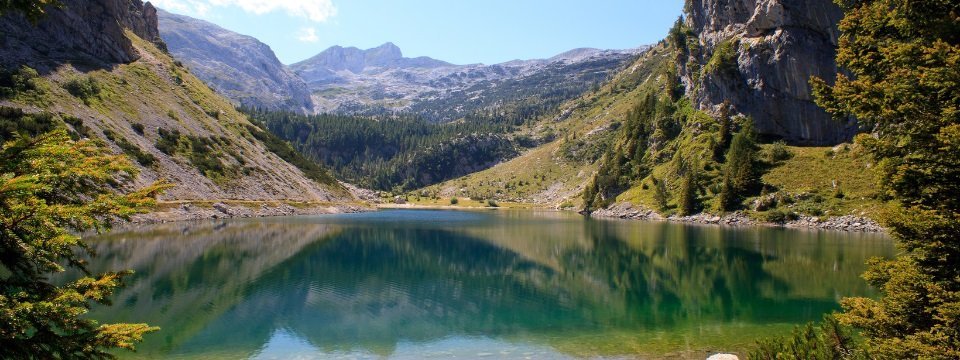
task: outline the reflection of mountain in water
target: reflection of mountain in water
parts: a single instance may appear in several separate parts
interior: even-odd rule
[[[802,323],[835,309],[837,296],[869,293],[857,278],[867,257],[890,253],[888,241],[869,247],[867,242],[836,238],[848,235],[809,233],[768,229],[734,230],[659,223],[600,222],[571,218],[479,214],[473,221],[444,222],[443,213],[428,214],[436,221],[415,223],[389,220],[390,212],[345,220],[232,222],[218,231],[201,225],[180,239],[170,240],[170,232],[139,240],[99,242],[97,248],[111,267],[135,267],[139,272],[137,281],[118,297],[118,319],[152,322],[165,328],[142,347],[143,354],[213,352],[243,356],[256,353],[278,330],[293,334],[326,352],[362,350],[389,355],[399,342],[429,342],[455,336],[506,338],[541,338],[545,344],[584,333],[665,331],[680,336],[686,329],[730,323]]]

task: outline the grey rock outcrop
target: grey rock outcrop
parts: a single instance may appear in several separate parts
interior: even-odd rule
[[[288,110],[298,112],[312,111],[313,107],[310,92],[303,80],[296,75],[277,59],[275,54],[269,46],[252,37],[235,33],[208,22],[181,15],[172,14],[161,10],[159,14],[159,23],[160,35],[167,44],[172,55],[187,65],[193,73],[220,93],[238,104],[248,106],[273,110]]]
[[[139,0],[62,0],[63,8],[47,7],[47,14],[33,27],[22,14],[12,12],[0,18],[0,64],[10,67],[28,63],[35,67],[54,66],[58,63],[71,62],[80,65],[99,67],[117,63],[126,63],[139,59],[140,55],[124,33],[125,27],[141,38],[152,42],[162,49],[164,45],[157,30],[157,11],[149,2],[145,4]],[[45,64],[38,63],[36,59],[45,59]]]
[[[681,65],[681,77],[693,99],[702,109],[715,110],[725,101],[729,102],[733,111],[752,117],[759,135],[784,139],[794,144],[817,145],[833,144],[850,139],[859,130],[854,120],[835,120],[814,103],[809,79],[813,76],[829,81],[833,80],[838,70],[835,60],[838,35],[837,24],[842,17],[842,11],[830,0],[690,0],[688,8],[687,24],[698,36],[699,47],[692,49],[685,64]],[[725,61],[733,62],[728,66],[716,66]]]

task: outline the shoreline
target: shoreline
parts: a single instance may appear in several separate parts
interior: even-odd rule
[[[164,201],[158,202],[158,210],[132,216],[128,224],[140,225],[198,220],[242,218],[254,218],[352,213],[375,211],[377,207],[364,203],[307,202],[274,200],[266,201],[229,200],[198,200],[194,201],[185,200],[181,201]]]
[[[674,216],[665,217],[655,211],[627,203],[618,203],[607,208],[594,211],[588,216],[613,219],[655,221],[664,221],[695,224],[725,226],[759,226],[778,227],[796,229],[806,229],[840,231],[846,232],[885,233],[886,229],[874,220],[864,217],[849,215],[829,217],[825,219],[801,214],[798,219],[780,223],[765,222],[752,218],[742,211],[719,215],[704,213],[688,216]]]
[[[197,201],[171,201],[158,203],[159,210],[143,214],[134,215],[128,223],[138,225],[212,219],[253,218],[354,213],[387,210],[419,209],[424,210],[458,210],[462,211],[477,210],[548,210],[576,212],[572,210],[556,209],[535,204],[522,204],[522,206],[496,207],[379,203],[343,203],[321,202],[220,200],[199,200]],[[619,203],[607,208],[597,210],[586,216],[595,218],[648,221],[663,221],[680,223],[721,226],[759,226],[839,231],[848,232],[883,233],[885,229],[872,219],[851,215],[830,217],[825,219],[802,215],[798,219],[782,223],[763,222],[752,218],[741,211],[720,215],[702,213],[690,216],[673,216],[665,217],[655,211],[625,203]]]

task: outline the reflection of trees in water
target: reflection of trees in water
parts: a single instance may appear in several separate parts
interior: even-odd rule
[[[119,294],[117,319],[153,322],[163,327],[163,343],[148,338],[143,353],[218,351],[239,355],[254,353],[278,329],[289,330],[320,348],[330,350],[364,349],[387,355],[399,341],[429,341],[453,335],[510,336],[527,334],[558,335],[588,332],[670,329],[702,323],[717,324],[732,320],[751,323],[806,321],[836,307],[832,296],[794,296],[797,284],[777,274],[780,264],[801,254],[812,269],[836,268],[819,264],[861,262],[878,251],[871,249],[810,254],[803,241],[769,247],[755,235],[767,232],[744,232],[666,224],[634,224],[560,221],[549,227],[521,223],[479,228],[407,227],[382,223],[370,226],[359,223],[346,227],[298,222],[284,223],[232,222],[224,228],[196,227],[178,240],[170,240],[177,232],[127,235],[138,240],[96,242],[98,252],[111,255],[101,266],[137,268],[139,275],[132,287]],[[860,271],[835,277],[841,286]]]

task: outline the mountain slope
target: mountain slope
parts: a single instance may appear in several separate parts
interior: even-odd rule
[[[706,17],[678,22],[667,38],[601,88],[561,105],[557,118],[548,117],[533,125],[535,131],[556,131],[564,136],[489,169],[422,189],[417,194],[435,199],[461,197],[529,202],[590,211],[613,206],[618,210],[604,212],[625,217],[658,217],[689,213],[682,203],[689,198],[693,212],[721,213],[732,210],[746,210],[759,219],[778,222],[799,218],[802,224],[817,224],[824,215],[875,215],[882,197],[876,192],[874,162],[857,144],[842,144],[835,147],[803,148],[770,142],[779,138],[803,144],[834,144],[850,139],[856,128],[855,121],[829,122],[819,117],[797,117],[811,112],[797,107],[813,106],[808,87],[804,84],[807,99],[743,89],[732,94],[728,104],[714,104],[709,97],[724,77],[736,73],[754,78],[755,89],[785,91],[790,89],[765,88],[789,77],[791,84],[814,72],[830,79],[834,75],[822,67],[830,53],[815,48],[795,56],[782,55],[781,64],[771,62],[758,69],[744,69],[735,59],[750,56],[753,47],[699,47],[712,33],[698,33],[693,25],[721,20],[727,9],[718,2],[703,3],[709,9],[693,9]],[[726,206],[721,203],[726,175],[734,170],[727,157],[735,133],[748,140],[755,128],[761,142],[757,146],[748,141],[749,182]],[[766,37],[752,40],[756,46],[777,46],[779,39],[792,31],[805,32],[804,20],[798,20]],[[780,14],[786,19],[802,19],[809,7],[767,3],[763,6],[790,10]],[[798,112],[788,117],[748,107]],[[748,8],[754,20],[768,8]],[[690,86],[691,74],[698,76],[696,86]],[[805,63],[796,60],[805,57],[816,59]],[[691,58],[693,51],[704,52]],[[709,215],[713,222],[722,218]]]
[[[399,48],[390,42],[376,48],[365,50],[335,46],[307,60],[291,65],[292,69],[306,81],[312,91],[316,111],[364,115],[376,115],[403,112],[417,114],[431,121],[445,122],[456,120],[473,113],[495,111],[504,104],[525,102],[537,104],[541,108],[551,108],[570,98],[575,97],[606,79],[636,55],[636,50],[619,51],[590,49],[578,49],[544,60],[517,60],[497,65],[455,65],[426,57],[404,58]]]
[[[173,56],[186,64],[195,75],[209,84],[220,93],[240,105],[275,110],[286,110],[298,112],[312,111],[313,106],[309,90],[304,82],[277,59],[270,47],[254,38],[232,32],[205,21],[161,11],[158,12],[160,34]]]
[[[137,187],[163,178],[176,185],[161,196],[163,200],[231,200],[336,202],[353,201],[352,196],[322,169],[305,162],[283,142],[260,130],[234,109],[231,103],[218,95],[158,47],[164,46],[157,36],[155,11],[138,0],[102,0],[92,1],[64,0],[64,10],[53,10],[35,28],[18,14],[9,14],[0,19],[0,30],[31,35],[0,44],[4,68],[0,101],[2,122],[13,124],[16,131],[25,131],[29,124],[47,123],[51,126],[67,126],[76,136],[100,139],[116,152],[128,154],[142,169],[132,186]],[[103,31],[102,24],[120,24],[115,30]],[[143,40],[142,36],[152,36],[153,42]],[[70,50],[81,46],[82,52]],[[298,162],[299,168],[287,161]]]

